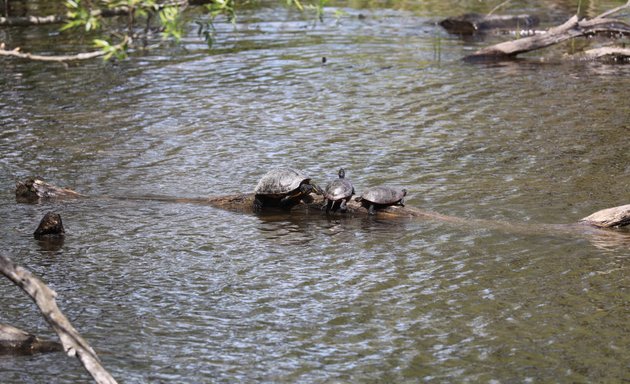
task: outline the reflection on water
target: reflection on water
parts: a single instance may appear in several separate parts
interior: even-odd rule
[[[96,63],[71,68],[7,61],[0,77],[0,207],[5,253],[43,278],[59,295],[58,304],[102,356],[105,366],[122,382],[366,382],[525,382],[618,382],[628,374],[624,362],[630,341],[627,331],[628,231],[582,233],[540,223],[571,223],[604,207],[629,203],[628,90],[628,68],[603,65],[523,62],[475,67],[458,59],[485,42],[464,42],[437,29],[432,22],[443,16],[442,2],[433,11],[422,4],[417,9],[360,11],[347,8],[348,16],[316,26],[276,9],[242,15],[238,27],[219,25],[225,37],[210,55],[192,34],[183,40],[187,52],[154,51],[115,65]],[[93,196],[156,195],[194,197],[252,191],[260,175],[280,163],[301,168],[322,185],[342,166],[351,174],[357,193],[380,182],[408,188],[407,204],[458,217],[490,221],[456,225],[438,221],[386,220],[360,215],[349,217],[318,212],[254,215],[226,212],[200,205],[146,200],[91,199],[31,205],[14,203],[14,180],[33,175]],[[79,362],[57,355],[0,359],[0,380],[5,383],[85,380]],[[16,287],[3,283],[0,320],[45,336],[53,336],[40,316]],[[31,236],[41,216],[50,209],[62,214],[67,236],[54,252],[41,246]],[[441,39],[441,61],[433,61],[436,35]],[[496,221],[527,224],[503,226]]]

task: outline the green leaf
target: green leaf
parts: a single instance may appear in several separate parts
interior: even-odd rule
[[[109,47],[111,46],[110,43],[105,40],[99,39],[94,39],[93,42],[96,47],[101,48]]]

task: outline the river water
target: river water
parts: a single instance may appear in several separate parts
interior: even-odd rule
[[[97,61],[70,66],[2,60],[0,78],[0,209],[3,253],[38,275],[58,293],[57,303],[120,382],[275,382],[279,383],[618,382],[630,379],[630,249],[627,229],[609,240],[580,233],[558,233],[537,229],[542,223],[571,223],[599,209],[630,203],[630,67],[561,61],[571,44],[506,65],[470,65],[460,60],[465,54],[502,38],[464,39],[447,34],[434,23],[442,17],[471,10],[460,3],[435,1],[412,6],[328,8],[323,24],[278,7],[241,11],[236,27],[218,22],[215,49],[209,53],[192,29],[182,44],[134,54],[129,60],[112,64]],[[281,164],[302,169],[323,185],[343,166],[358,191],[383,183],[407,187],[408,205],[472,220],[465,226],[434,220],[396,220],[316,214],[258,216],[185,203],[105,199],[98,196],[141,196],[155,194],[180,197],[213,196],[252,191],[263,172]],[[0,357],[1,383],[75,383],[89,380],[79,361],[58,353],[28,357]],[[7,280],[0,282],[0,320],[46,337],[55,337],[29,299]],[[15,203],[14,181],[34,175],[96,198],[29,205]],[[52,29],[10,29],[3,35],[24,51],[76,52],[76,43]],[[48,210],[62,214],[67,234],[62,246],[51,249],[34,240],[31,233]],[[548,9],[549,3],[528,2],[510,11],[541,13],[547,26],[569,17],[572,7]],[[523,223],[522,230],[483,225],[473,219]],[[338,19],[333,10],[346,11]]]

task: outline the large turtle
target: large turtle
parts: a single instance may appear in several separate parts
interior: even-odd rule
[[[342,167],[338,173],[339,178],[334,180],[328,184],[324,192],[324,197],[326,212],[327,214],[331,209],[334,213],[338,208],[342,212],[346,212],[347,208],[346,204],[355,192],[354,188],[351,182],[345,178],[345,171]]]
[[[321,194],[321,190],[315,185],[311,183],[311,179],[302,172],[292,168],[277,168],[269,171],[259,181],[254,191],[255,196],[254,201],[254,210],[259,211],[264,207],[274,206],[289,210],[312,192]]]
[[[407,189],[399,189],[386,186],[377,186],[365,190],[360,197],[355,198],[355,201],[359,202],[368,209],[368,214],[373,215],[375,214],[375,210],[394,205],[404,206],[404,198],[407,192]]]

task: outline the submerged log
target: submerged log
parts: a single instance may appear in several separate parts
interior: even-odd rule
[[[62,222],[61,216],[59,214],[52,212],[47,212],[41,221],[39,225],[34,233],[34,237],[39,240],[47,238],[58,238],[63,236],[65,232]]]
[[[49,199],[55,199],[76,198],[84,196],[70,189],[62,188],[53,185],[45,182],[37,178],[29,178],[25,180],[16,182],[16,200],[19,202],[24,202],[31,203]]]
[[[59,214],[52,212],[47,212],[39,224],[33,235],[38,242],[41,248],[46,251],[53,252],[58,251],[63,246],[64,242],[65,229],[64,229],[61,217]]]
[[[208,205],[229,211],[245,213],[253,213],[254,193],[238,194],[200,198],[181,198],[165,196],[129,196],[119,197],[105,196],[105,198],[120,200],[145,200]],[[429,219],[463,225],[472,222],[484,225],[488,227],[518,227],[522,225],[490,220],[470,219],[451,216],[407,206],[393,206],[377,210],[377,217],[386,218],[410,218]],[[582,219],[576,224],[590,226],[597,228],[609,228],[626,226],[630,224],[630,204],[601,210]],[[40,199],[44,200],[56,196],[63,199],[70,198],[87,197],[72,190],[57,187],[39,179],[27,179],[25,183],[17,182],[17,189],[21,189],[24,184],[36,184],[39,188],[29,189],[30,193],[35,193],[29,196],[28,202],[35,202]],[[311,194],[309,200],[301,203],[294,207],[293,211],[307,210],[312,211],[324,211],[324,196]],[[347,203],[348,212],[339,215],[350,217],[367,215],[367,209],[353,199]],[[16,191],[16,198],[20,201],[21,194]],[[542,228],[546,225],[535,225]]]
[[[540,21],[538,17],[531,15],[524,14],[518,15],[485,15],[474,13],[468,13],[463,15],[445,19],[439,22],[439,25],[446,29],[449,33],[463,35],[471,35],[499,30],[513,30],[530,29],[538,25]]]
[[[0,324],[0,355],[30,355],[38,353],[58,352],[63,350],[62,346],[60,343],[53,341],[43,340],[34,335],[15,327],[4,324]]]

